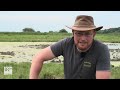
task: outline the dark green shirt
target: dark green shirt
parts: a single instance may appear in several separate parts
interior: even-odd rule
[[[110,70],[110,56],[108,47],[104,44],[96,40],[94,40],[92,45],[88,51],[84,53],[80,53],[77,49],[74,43],[74,41],[73,37],[69,38],[68,38],[61,40],[58,42],[52,45],[51,44],[51,49],[53,53],[56,57],[62,55],[64,58],[64,69],[65,79],[78,79],[83,78],[88,79],[86,78],[90,79],[94,78],[95,80],[96,70]]]

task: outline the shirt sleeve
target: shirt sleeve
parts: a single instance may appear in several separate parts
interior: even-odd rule
[[[110,55],[108,47],[105,45],[104,45],[100,51],[98,59],[96,66],[96,70],[110,70]]]
[[[62,55],[63,55],[64,47],[65,47],[65,43],[66,39],[63,39],[54,44],[50,46],[53,53],[56,57]]]

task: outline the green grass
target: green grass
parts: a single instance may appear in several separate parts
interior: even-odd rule
[[[120,33],[109,33],[107,34],[96,34],[95,39],[99,40],[103,42],[107,42],[116,43],[120,43]]]
[[[72,37],[72,33],[17,33],[13,32],[15,33],[0,33],[0,42],[56,42],[60,40],[61,39],[63,39],[67,37]],[[120,35],[119,33],[109,33],[107,34],[96,34],[95,39],[99,40],[103,42],[109,42],[116,43],[120,43],[120,37],[119,39]]]
[[[31,63],[26,62],[24,63],[15,63],[11,62],[13,63],[0,63],[0,79],[29,79],[29,72],[31,64]],[[64,79],[63,66],[63,64],[53,63],[47,63],[49,64],[44,64],[41,72],[39,76],[39,78],[44,79]],[[120,79],[120,66],[118,67],[113,67],[111,68],[112,72],[111,71],[112,76],[111,74],[111,79]],[[9,67],[10,65],[12,68],[12,75],[4,75],[4,68],[5,66]]]
[[[21,63],[17,63],[13,62],[9,63],[5,63],[1,62],[0,65],[0,79],[29,79],[29,72],[31,64],[32,63],[27,62]],[[47,64],[44,64],[41,72],[39,76],[39,78],[44,79],[62,79],[63,77],[63,64],[60,64],[51,63]],[[4,75],[4,67],[12,67],[12,75]]]
[[[29,69],[31,64],[26,62],[24,63],[17,63],[11,62],[13,63],[0,63],[0,78],[3,79],[28,79],[29,77],[28,78]],[[12,67],[12,75],[4,75],[4,67]]]
[[[113,67],[112,70],[111,75],[112,75],[111,79],[120,79],[120,66],[118,67]]]
[[[64,77],[63,68],[63,64],[53,63],[49,63],[44,65],[40,75],[39,78],[44,79],[63,79]]]
[[[61,39],[68,37],[72,36],[71,35],[70,33],[62,33],[48,34],[49,33],[45,34],[33,34],[35,33],[31,34],[21,34],[15,33],[17,34],[13,33],[15,34],[10,33],[12,34],[0,34],[0,42],[55,42]]]

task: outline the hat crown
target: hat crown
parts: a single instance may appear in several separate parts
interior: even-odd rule
[[[82,31],[95,30],[97,31],[103,28],[103,26],[96,27],[94,24],[94,20],[92,16],[84,15],[80,15],[76,17],[74,25],[72,27],[68,27],[67,25],[67,27],[73,30]]]
[[[78,26],[91,27],[95,27],[93,17],[91,16],[83,15],[79,15],[81,16],[77,16],[77,18],[76,18],[74,26]]]

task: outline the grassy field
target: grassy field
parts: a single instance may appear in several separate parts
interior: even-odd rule
[[[0,63],[0,79],[27,79],[28,77],[29,70],[30,66],[30,63],[26,63],[28,62],[24,63]],[[12,75],[4,75],[4,67],[12,67]]]
[[[59,40],[67,37],[71,37],[73,35],[70,33],[0,33],[0,42],[55,42],[59,41]],[[120,35],[119,33],[110,33],[108,34],[96,34],[95,40],[96,39],[97,39],[103,42],[111,42],[116,43],[114,42],[119,43],[120,43],[120,37],[119,39]]]
[[[0,79],[29,79],[29,71],[31,63],[27,63],[27,62],[25,63],[0,63]],[[47,63],[49,64],[44,64],[41,72],[39,76],[39,78],[44,79],[64,79],[63,66],[63,64],[53,63]],[[111,79],[120,79],[120,71],[119,73],[120,69],[120,65],[119,67],[112,67],[112,74]],[[12,68],[12,75],[4,75],[4,67],[9,67],[11,66]]]
[[[103,42],[107,42],[116,43],[120,43],[120,33],[111,33],[107,34],[96,34],[96,35],[95,39],[99,40]]]
[[[0,63],[0,79],[29,79],[29,72],[31,63],[29,62],[19,63],[15,63],[11,62],[13,63]],[[43,67],[40,75],[39,78],[44,79],[62,79],[63,77],[63,64],[60,64],[50,63],[48,64],[44,64],[44,66]],[[12,67],[12,75],[4,75],[4,67]]]
[[[70,33],[53,33],[55,34],[49,33],[50,34],[46,33],[41,34],[37,33],[0,33],[0,42],[55,42],[59,41],[59,40],[67,37],[71,37],[73,35]],[[30,62],[20,63],[9,62],[5,63],[1,62],[0,65],[0,78],[3,79],[28,79],[29,77],[29,71],[31,63]],[[63,64],[61,64],[49,63],[44,65],[40,75],[39,78],[44,79],[63,79],[64,77],[63,68]],[[112,34],[97,34],[95,38],[96,39],[101,41],[104,42],[120,43],[120,36],[119,32],[118,34],[110,33]],[[112,75],[111,79],[120,79],[120,66],[114,66],[116,67],[112,67]],[[8,66],[7,67],[11,66],[12,68],[12,75],[4,75],[4,67]]]
[[[31,34],[33,33],[29,34],[30,33],[26,34],[22,33],[24,34],[13,33],[15,34],[10,33],[12,34],[0,34],[0,42],[55,42],[61,39],[68,37],[72,36],[71,35],[70,33],[56,33],[54,34],[50,33],[48,34],[49,33],[45,34],[33,34],[35,33]]]

